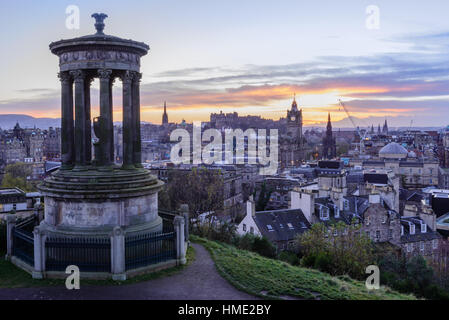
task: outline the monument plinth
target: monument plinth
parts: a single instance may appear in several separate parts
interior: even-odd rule
[[[158,215],[157,194],[163,184],[142,167],[141,160],[140,115],[140,58],[148,53],[149,46],[144,43],[103,34],[105,14],[93,14],[97,33],[73,39],[54,42],[50,44],[50,51],[59,57],[61,89],[61,145],[62,163],[61,168],[46,179],[38,188],[45,198],[45,219],[39,227],[52,235],[107,235],[117,226],[129,233],[155,232],[162,230],[162,220]],[[123,163],[119,165],[115,164],[114,157],[112,89],[115,79],[121,80],[123,88]],[[100,79],[100,116],[91,120],[90,84],[95,77]],[[92,140],[95,152],[92,156]]]

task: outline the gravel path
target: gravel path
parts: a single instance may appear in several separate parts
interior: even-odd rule
[[[207,251],[203,246],[196,244],[192,244],[196,252],[195,260],[186,268],[175,275],[130,285],[116,286],[83,286],[81,281],[81,290],[68,290],[64,287],[22,288],[0,289],[0,300],[71,300],[75,299],[88,300],[200,300],[252,300],[257,298],[236,289],[218,274],[213,261]]]

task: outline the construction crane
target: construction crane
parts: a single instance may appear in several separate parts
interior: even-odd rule
[[[352,124],[354,127],[360,139],[359,146],[360,154],[364,153],[363,152],[363,149],[364,141],[368,132],[366,129],[366,131],[362,133],[359,126],[357,126],[353,118],[347,109],[345,105],[342,101],[341,99],[338,99],[340,106],[343,108]]]

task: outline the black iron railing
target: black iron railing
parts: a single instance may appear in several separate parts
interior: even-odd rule
[[[16,224],[12,231],[13,237],[13,256],[15,256],[24,262],[34,267],[34,238],[33,231],[36,224],[36,218],[33,216],[30,217],[25,219]]]
[[[34,266],[34,237],[32,233],[25,230],[19,229],[16,226],[13,230],[13,256],[15,256],[24,262],[30,265],[30,266]]]
[[[134,269],[162,262],[173,259],[176,259],[176,232],[163,232],[159,233],[146,234],[130,236],[125,238],[125,252],[126,270]]]
[[[68,238],[48,237],[45,242],[46,260],[46,269],[49,271],[65,271],[68,265],[75,265],[83,272],[111,272],[111,243],[110,238]]]
[[[176,212],[172,212],[164,209],[160,209],[159,207],[158,212],[159,216],[165,221],[173,221],[176,215],[177,215]]]

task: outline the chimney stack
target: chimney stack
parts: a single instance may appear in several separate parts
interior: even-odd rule
[[[252,215],[254,218],[256,210],[255,209],[255,203],[253,199],[253,198],[252,194],[249,198],[249,200],[247,202],[247,216]]]

